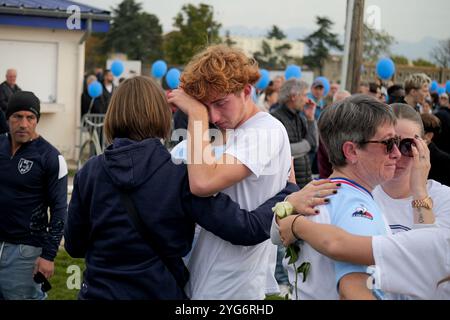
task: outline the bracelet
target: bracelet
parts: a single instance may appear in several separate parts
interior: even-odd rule
[[[294,236],[296,240],[300,241],[304,241],[302,239],[297,236],[294,230],[294,225],[297,219],[303,215],[297,215],[294,219],[291,225],[291,231]]]

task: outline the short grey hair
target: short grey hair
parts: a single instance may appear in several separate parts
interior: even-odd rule
[[[296,79],[290,79],[283,84],[280,90],[278,100],[281,105],[284,104],[289,101],[290,97],[293,95],[299,94],[301,92],[305,90],[308,90],[308,84],[304,81]]]
[[[347,166],[346,158],[343,152],[343,144],[348,141],[356,143],[360,148],[364,147],[363,142],[373,139],[379,127],[385,124],[390,124],[395,125],[396,121],[395,115],[389,106],[370,96],[360,94],[352,96],[329,107],[322,112],[318,125],[321,139],[325,146],[328,152],[330,163],[336,168]]]

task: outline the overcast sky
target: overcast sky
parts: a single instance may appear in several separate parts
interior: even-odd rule
[[[266,29],[275,24],[283,29],[300,27],[313,30],[315,26],[314,17],[318,15],[324,15],[329,17],[336,23],[334,32],[344,33],[346,0],[189,0],[136,0],[142,3],[144,10],[158,16],[165,32],[172,30],[173,18],[180,10],[184,3],[207,3],[214,7],[216,19],[221,23],[225,29],[232,26],[244,26],[250,28],[256,27]],[[366,8],[374,4],[380,8],[381,27],[387,31],[398,40],[412,42],[417,42],[428,36],[440,39],[450,38],[450,0],[428,0],[424,1],[412,0],[366,0]],[[109,10],[119,4],[122,0],[77,0],[79,2]]]

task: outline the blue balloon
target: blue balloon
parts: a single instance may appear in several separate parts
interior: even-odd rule
[[[382,80],[387,80],[391,79],[393,75],[394,75],[396,70],[395,63],[389,58],[383,58],[378,61],[376,68],[377,74]]]
[[[261,69],[260,72],[261,76],[255,86],[257,89],[261,90],[265,90],[268,86],[270,82],[270,75],[268,71],[264,69]]]
[[[175,68],[171,68],[167,73],[166,78],[166,82],[170,89],[175,89],[179,87],[180,81],[181,72],[177,69]]]
[[[446,88],[442,87],[439,87],[437,90],[437,92],[439,96],[444,93],[446,92]]]
[[[437,81],[434,80],[434,82],[433,80],[430,86],[430,90],[431,92],[435,92],[437,91],[439,86]]]
[[[288,80],[292,78],[300,79],[302,75],[301,67],[300,67],[296,65],[290,65],[286,68],[285,72],[285,76],[286,80]]]
[[[118,77],[119,76],[123,73],[124,69],[124,65],[122,61],[118,60],[115,60],[111,65],[110,69],[114,76]]]
[[[329,80],[325,77],[322,76],[317,78],[316,77],[315,81],[319,81],[322,82],[322,83],[324,87],[324,96],[325,96],[329,93],[330,89],[330,84]]]
[[[446,82],[446,92],[450,94],[450,80]]]
[[[159,60],[155,62],[154,62],[152,66],[151,71],[152,76],[159,79],[163,77],[166,74],[167,70],[167,65],[163,60]]]
[[[88,89],[88,93],[91,98],[96,98],[102,95],[103,89],[101,84],[97,81],[93,81],[93,82],[89,84]]]

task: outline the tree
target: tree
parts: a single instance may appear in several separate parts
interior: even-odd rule
[[[376,62],[383,55],[390,55],[390,49],[391,45],[395,43],[395,38],[385,31],[384,30],[378,31],[374,29],[369,27],[365,23],[363,32],[364,42],[363,56],[364,60],[371,62]]]
[[[316,22],[319,27],[319,29],[307,37],[302,41],[308,46],[309,50],[309,55],[304,57],[304,63],[312,69],[318,69],[320,74],[323,74],[323,70],[325,62],[329,57],[329,51],[332,49],[343,50],[343,46],[339,42],[337,34],[331,32],[331,29],[334,24],[331,20],[326,17],[322,17],[316,16]]]
[[[142,4],[134,2],[136,0],[123,0],[113,11],[113,17],[111,29],[106,35],[103,48],[105,52],[116,52],[125,53],[129,59],[138,60],[145,62],[150,62],[162,56],[162,27],[159,22],[159,19],[154,15],[142,11]]]
[[[266,37],[268,39],[273,39],[282,40],[286,38],[286,36],[284,32],[279,28],[275,25],[273,25],[271,31],[270,29]]]
[[[392,55],[391,58],[396,65],[409,65],[409,59],[407,57],[400,55]]]
[[[214,16],[213,7],[202,3],[197,6],[191,4],[183,5],[181,10],[174,19],[173,26],[177,29],[165,38],[164,47],[167,59],[170,63],[177,64],[185,64],[200,50],[206,46],[212,44],[221,43],[219,32],[221,24],[214,20]]]
[[[103,50],[104,34],[98,34],[94,33],[89,37],[87,38],[85,48],[85,70],[90,72],[97,67],[104,66],[106,65],[107,57]]]
[[[431,56],[438,66],[442,68],[449,68],[450,66],[450,39],[440,41],[437,47],[435,47],[432,51]]]
[[[435,64],[427,60],[420,58],[418,59],[417,59],[412,62],[414,66],[423,67],[435,67]]]
[[[224,43],[229,47],[231,47],[235,45],[237,43],[231,38],[230,33],[227,29],[225,36],[225,38]]]
[[[263,40],[261,46],[261,50],[254,53],[254,57],[258,62],[260,67],[273,70],[280,70],[285,68],[294,58],[288,55],[292,47],[288,42],[282,42],[285,40],[286,36],[282,30],[275,25],[273,25],[271,30],[267,33],[266,38],[268,40]]]

